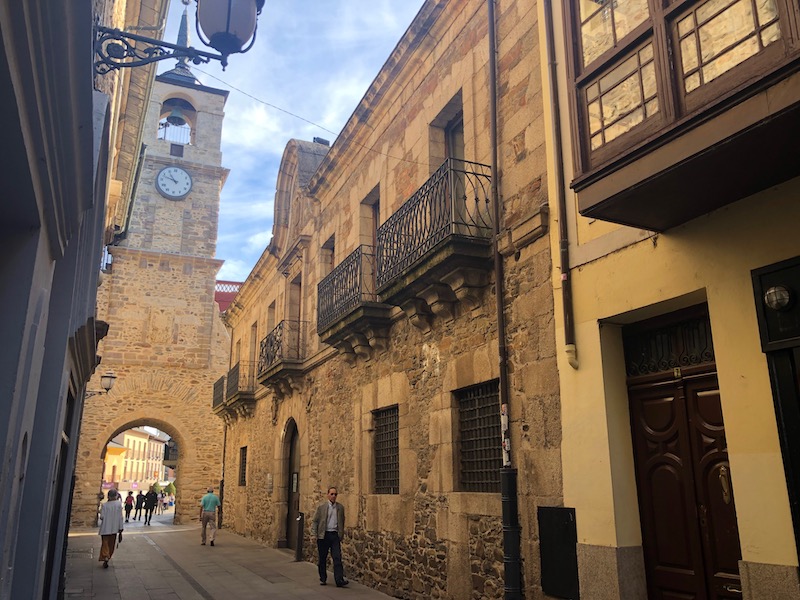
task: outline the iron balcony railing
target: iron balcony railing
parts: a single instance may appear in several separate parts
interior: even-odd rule
[[[252,393],[255,389],[255,371],[254,373],[255,364],[251,362],[239,362],[228,372],[227,381],[227,388],[226,399],[230,399],[239,393]]]
[[[212,408],[216,408],[224,403],[225,399],[225,376],[222,376],[214,383]]]
[[[261,341],[258,368],[258,373],[262,374],[278,363],[284,361],[300,361],[304,359],[305,349],[305,322],[294,320],[283,320]]]
[[[490,166],[451,158],[446,160],[428,180],[377,230],[377,288],[379,289],[415,265],[435,246],[450,236],[458,236],[469,239],[489,239],[493,233],[490,206]]]
[[[375,272],[376,268],[374,247],[366,245],[361,245],[338,265],[318,285],[318,316],[317,331],[322,332],[364,302],[377,302]]]

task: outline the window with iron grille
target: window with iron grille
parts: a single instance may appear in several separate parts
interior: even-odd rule
[[[466,388],[455,392],[458,403],[459,429],[459,455],[460,467],[459,482],[461,491],[488,492],[500,492],[500,471],[502,464],[500,408],[499,403],[499,384],[498,379]]]
[[[239,478],[239,486],[246,486],[246,478],[247,456],[247,447],[241,447],[240,450]]]
[[[375,493],[382,494],[399,494],[399,454],[398,431],[399,418],[398,405],[374,411],[375,435]]]

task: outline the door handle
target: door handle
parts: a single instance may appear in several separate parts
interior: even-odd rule
[[[731,500],[730,487],[730,480],[727,466],[720,466],[718,478],[720,483],[722,493],[722,497],[725,504],[730,504]]]
[[[742,595],[742,591],[739,586],[731,585],[724,585],[723,588],[724,591],[729,593],[738,594]]]

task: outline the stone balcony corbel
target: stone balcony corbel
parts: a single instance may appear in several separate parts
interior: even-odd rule
[[[462,303],[469,311],[479,306],[483,289],[488,285],[489,281],[488,273],[484,270],[465,267],[461,267],[443,276],[442,280],[452,291],[460,303]]]
[[[425,333],[430,332],[433,315],[431,310],[427,303],[422,299],[414,297],[404,302],[401,307],[404,312],[413,326]]]
[[[429,286],[420,292],[419,296],[428,306],[434,315],[447,321],[453,320],[455,316],[455,304],[457,300],[456,296],[453,291],[448,285],[440,284],[434,284]]]

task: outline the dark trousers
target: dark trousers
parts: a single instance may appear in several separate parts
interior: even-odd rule
[[[138,505],[135,509],[134,516],[134,520],[136,520],[140,519],[142,513],[143,507]]]
[[[327,579],[326,564],[329,550],[333,561],[334,573],[334,579],[337,584],[344,580],[344,574],[342,560],[341,545],[338,532],[325,532],[325,538],[317,540],[319,559],[318,568],[320,581],[324,583]]]
[[[151,518],[153,514],[155,507],[151,507],[145,506],[145,510],[144,508],[145,514],[145,523],[150,523]]]
[[[130,516],[131,511],[133,507],[129,505],[125,505],[125,515],[126,521],[128,521]]]

